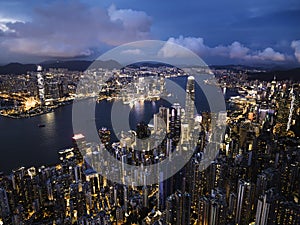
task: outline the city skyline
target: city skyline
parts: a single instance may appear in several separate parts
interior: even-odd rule
[[[300,224],[300,30],[300,0],[249,1],[225,0],[198,1],[118,0],[113,1],[93,0],[27,0],[1,0],[0,5],[0,220],[0,225],[291,225]]]
[[[290,0],[285,2],[277,1],[253,1],[249,2],[223,1],[216,0],[207,2],[191,1],[187,4],[180,1],[153,2],[130,0],[132,1],[49,1],[45,2],[37,1],[0,1],[0,48],[2,52],[0,59],[0,64],[12,62],[35,63],[51,59],[94,59],[106,51],[121,44],[138,40],[151,39],[163,40],[177,43],[191,49],[209,64],[278,64],[299,65],[300,40],[300,32],[298,28],[300,5],[297,0]]]
[[[95,94],[90,87],[104,79],[106,84],[96,96],[98,105],[109,103],[106,107],[100,107],[104,114],[95,114],[95,122],[100,118],[105,121],[108,108],[115,108],[108,105],[118,104],[123,107],[117,109],[116,116],[126,118],[121,108],[128,106],[137,118],[133,130],[122,132],[118,141],[113,137],[114,127],[106,127],[102,125],[96,129],[97,141],[91,139],[89,132],[89,113],[78,114],[84,123],[83,130],[72,130],[84,133],[73,133],[72,144],[62,149],[44,149],[37,145],[38,152],[44,152],[50,155],[55,154],[58,161],[52,164],[26,166],[15,169],[8,175],[0,173],[0,223],[16,225],[24,224],[41,225],[51,224],[78,225],[92,225],[96,223],[103,225],[123,224],[158,225],[244,225],[248,224],[271,225],[292,225],[300,223],[299,190],[299,160],[300,88],[299,83],[287,80],[276,81],[276,77],[271,81],[248,80],[247,70],[233,70],[215,69],[213,74],[201,74],[201,69],[195,68],[198,74],[183,72],[176,68],[162,66],[157,67],[140,65],[112,70],[100,68],[89,70],[90,82],[83,82],[77,96],[88,96],[87,101],[81,100],[72,104],[79,104],[84,111],[89,111],[91,94]],[[15,93],[31,93],[39,98],[43,109],[54,105],[66,96],[72,96],[73,88],[66,84],[72,84],[83,73],[61,69],[43,70],[39,68],[33,75],[2,75],[1,89],[11,92],[11,97],[22,96]],[[1,117],[0,124],[6,124],[7,130],[14,129],[13,137],[18,137],[19,130],[31,130],[26,126],[19,128],[29,119],[17,117],[30,114],[16,101],[9,101],[9,95],[3,96],[2,108],[12,112],[15,117],[15,126],[10,125],[12,121],[8,114]],[[59,118],[61,113],[71,107],[66,106],[58,110],[43,115],[47,120],[44,128],[34,128],[45,134],[43,141],[57,142],[61,139],[72,139],[65,133],[52,140],[52,133],[60,131],[59,125],[66,126]],[[217,86],[220,94],[226,96],[226,111],[205,110],[201,92]],[[178,98],[174,104],[167,106],[157,102],[157,93],[164,99],[168,89],[168,79],[178,82],[179,86],[185,90],[182,103]],[[144,121],[134,112],[140,109],[142,114],[149,113],[154,117],[153,122]],[[32,161],[31,149],[26,147],[26,140],[20,143]],[[157,141],[161,134],[165,135],[161,143],[155,144],[152,150],[151,141]],[[95,80],[96,73],[109,75],[112,79],[106,80],[104,75]],[[174,170],[179,162],[183,162],[178,171]],[[166,167],[161,167],[163,162],[172,163]],[[38,82],[41,77],[45,77],[45,83]],[[67,114],[63,114],[63,120],[68,118]],[[216,82],[208,77],[215,76]],[[147,171],[153,166],[154,172]],[[193,111],[200,106],[202,110]],[[199,83],[199,76],[204,79]],[[136,103],[130,104],[131,98]],[[108,117],[113,120],[113,113]],[[38,119],[39,115],[31,115]]]

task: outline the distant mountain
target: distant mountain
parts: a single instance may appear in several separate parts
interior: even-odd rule
[[[245,70],[262,69],[266,69],[262,67],[256,67],[244,65],[236,65],[232,64],[234,65],[211,65],[208,67],[212,69],[225,70],[230,70],[234,71]]]
[[[13,63],[9,63],[9,64],[2,66],[0,66],[0,74],[23,74],[28,72],[26,71],[35,71],[36,69],[36,65],[34,64],[29,64]]]
[[[134,63],[133,64],[126,66],[132,68],[147,67],[152,67],[154,68],[163,66],[172,68],[175,66],[168,64],[159,62],[151,61],[144,61],[140,62]]]
[[[99,60],[95,60],[91,66],[91,68],[98,68],[115,69],[121,69],[123,66],[121,64],[114,60],[103,61]]]
[[[299,65],[291,64],[280,65],[276,64],[268,64],[250,65],[246,65],[232,64],[229,64],[225,65],[210,65],[209,68],[214,69],[227,69],[232,71],[249,70],[254,70],[273,71],[282,71],[295,69],[299,67]]]
[[[256,80],[272,81],[274,78],[275,75],[277,81],[278,80],[289,80],[300,81],[300,68],[294,68],[296,69],[280,70],[274,70],[265,72],[253,73],[248,73],[248,79],[251,80]]]
[[[122,65],[121,65],[117,62],[113,60],[103,61],[98,60],[92,61],[76,60],[72,60],[74,61],[48,61],[36,64],[30,64],[12,63],[2,66],[0,66],[0,75],[3,74],[25,74],[28,72],[32,71],[36,71],[37,67],[37,65],[41,65],[44,69],[48,70],[50,68],[65,68],[71,71],[84,71],[91,66],[94,68],[105,68],[107,69],[122,68]]]
[[[44,62],[40,63],[40,64],[43,68],[44,69],[55,68],[55,69],[59,68],[63,68],[67,69],[71,71],[83,71],[87,69],[92,63],[92,61],[76,60],[72,61],[60,61],[50,62],[52,61]]]

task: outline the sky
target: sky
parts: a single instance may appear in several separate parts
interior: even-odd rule
[[[46,1],[36,0],[0,0],[0,64],[12,62],[35,63],[47,60],[80,59],[92,60],[96,58],[106,51],[122,44],[140,40],[158,40],[167,41],[181,45],[190,49],[197,54],[208,64],[242,64],[249,65],[264,64],[293,65],[300,66],[300,0],[253,0],[249,1],[235,0],[211,0],[207,1],[199,0],[118,0],[113,1],[105,0],[50,0]]]

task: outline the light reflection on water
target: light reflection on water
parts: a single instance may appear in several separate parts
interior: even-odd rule
[[[72,105],[68,105],[57,109],[53,112],[32,118],[18,119],[13,119],[0,117],[0,171],[9,172],[13,169],[22,166],[28,167],[33,165],[38,166],[46,164],[54,164],[58,162],[58,150],[72,146],[73,127],[72,129]],[[130,110],[129,121],[130,128],[135,129],[137,123],[143,121],[147,123],[150,121],[154,113],[157,113],[160,106],[164,106],[168,107],[171,106],[161,99],[157,101],[153,101],[137,102],[133,105],[123,105],[125,112],[126,106]],[[96,109],[95,119],[98,128],[105,126],[111,129],[110,112],[113,102],[103,101],[96,105]],[[201,103],[201,108],[203,103],[203,96],[199,95],[198,97],[196,94],[196,105]],[[38,124],[45,124],[45,127],[39,128]],[[185,82],[181,82],[183,87],[185,86]]]

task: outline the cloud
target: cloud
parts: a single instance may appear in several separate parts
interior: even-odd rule
[[[120,53],[122,54],[129,55],[138,55],[142,54],[142,51],[139,49],[129,49],[128,50],[124,50]]]
[[[124,28],[132,30],[136,30],[142,33],[142,32],[146,32],[146,33],[150,31],[152,20],[151,22],[151,17],[146,14],[145,12],[141,11],[135,11],[131,9],[121,9],[117,10],[115,5],[111,5],[108,10],[108,14],[111,20],[111,21],[116,22],[120,21],[124,27]]]
[[[189,49],[201,57],[216,57],[214,56],[229,58],[229,59],[240,60],[250,62],[262,62],[270,61],[275,62],[284,61],[290,58],[282,53],[277,52],[272,48],[268,47],[263,50],[252,50],[244,45],[237,41],[236,41],[231,44],[226,46],[220,45],[214,47],[210,47],[205,44],[203,38],[187,37],[179,36],[179,38],[175,38],[173,37],[168,39],[167,43],[161,48],[159,52],[160,56],[166,57],[183,56],[179,51],[175,52],[171,44],[177,44]]]
[[[5,36],[9,37],[9,36],[11,37],[15,35],[15,30],[10,28],[7,24],[9,24],[19,22],[23,22],[23,21],[11,18],[1,17],[0,15],[0,36]]]
[[[169,38],[165,45],[159,50],[158,55],[160,57],[170,58],[175,57],[182,57],[191,56],[184,49],[180,50],[180,48],[174,48],[174,44],[179,45],[181,46],[189,49],[195,53],[201,56],[207,53],[209,49],[204,43],[204,42],[203,38],[185,37],[181,36],[180,35],[178,39],[173,37]]]
[[[150,38],[151,19],[145,12],[128,9],[117,9],[114,5],[106,9],[98,7],[91,7],[77,1],[68,1],[66,2],[56,2],[52,3],[46,7],[38,7],[34,12],[30,21],[26,22],[12,21],[7,21],[0,24],[0,37],[8,31],[14,31],[14,37],[4,38],[0,42],[0,46],[13,53],[22,54],[51,57],[65,57],[88,56],[93,54],[94,50],[103,46],[115,46],[127,42]]]
[[[237,59],[244,59],[248,57],[248,52],[249,54],[250,49],[246,47],[239,43],[239,42],[236,41],[231,44],[231,45],[226,48],[228,48],[229,56],[230,58]]]
[[[204,54],[207,52],[208,48],[204,43],[204,39],[202,38],[187,37],[185,38],[182,36],[181,35],[178,39],[174,38],[171,38],[168,40],[169,42],[184,46],[185,47],[197,53],[198,54]]]
[[[0,22],[0,32],[4,33],[5,32],[8,30],[8,26],[7,28],[6,23]]]
[[[286,60],[286,56],[284,54],[277,52],[276,52],[271,48],[269,47],[265,49],[262,52],[260,51],[255,55],[252,56],[253,59],[262,60],[279,61],[284,61]]]
[[[295,51],[294,54],[298,62],[300,63],[300,40],[294,40],[296,41],[292,41],[291,46]]]
[[[252,51],[248,48],[244,46],[240,43],[239,42],[235,42],[228,46],[229,52],[229,57],[235,59],[241,59],[251,61],[273,61],[277,62],[286,60],[286,56],[284,54],[274,51],[274,49],[270,48],[271,47],[266,48],[262,51]]]

